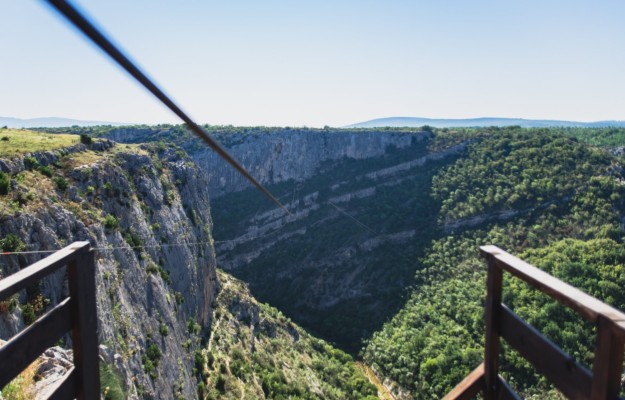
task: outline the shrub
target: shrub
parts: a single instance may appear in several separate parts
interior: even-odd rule
[[[171,284],[172,282],[169,272],[162,267],[160,266],[159,265],[158,270],[159,274],[164,282],[168,284]]]
[[[22,313],[22,317],[24,324],[29,325],[33,323],[37,318],[33,307],[31,304],[27,303],[27,304],[22,305],[21,309]]]
[[[83,144],[88,145],[92,144],[93,140],[92,137],[89,136],[85,134],[80,134],[80,142]]]
[[[147,272],[151,274],[157,274],[159,271],[159,269],[157,265],[152,261],[148,261],[146,269]]]
[[[0,195],[4,195],[8,194],[10,187],[10,175],[1,171],[0,172]]]
[[[39,172],[48,177],[52,177],[53,173],[49,166],[39,166],[38,169]]]
[[[187,324],[188,333],[197,335],[199,334],[201,330],[201,326],[197,323],[193,317],[189,317]]]
[[[215,386],[217,390],[218,390],[222,393],[226,392],[225,391],[225,380],[221,374],[217,377]]]
[[[169,334],[169,330],[166,324],[162,322],[161,323],[159,327],[159,333],[164,337],[165,337]]]
[[[117,218],[109,213],[104,219],[104,224],[105,228],[111,230],[115,229],[119,226],[119,222]]]
[[[143,246],[144,242],[142,238],[140,237],[138,233],[129,228],[124,233],[124,238],[128,245],[133,248],[137,248]]]
[[[11,139],[7,136],[4,136],[0,139],[3,141],[8,141]]]
[[[60,176],[58,176],[53,179],[56,185],[59,190],[64,191],[67,189],[69,185],[67,181],[64,177]]]
[[[159,348],[155,343],[151,343],[148,347],[146,351],[146,355],[151,362],[156,366],[158,366],[159,361],[161,357],[161,352]]]
[[[26,168],[29,169],[34,169],[38,167],[39,165],[39,163],[36,158],[35,158],[31,156],[28,156],[24,158],[24,163]]]
[[[206,387],[204,383],[202,381],[198,383],[197,388],[197,394],[200,399],[205,398],[206,394]]]
[[[26,245],[17,235],[13,234],[9,234],[0,240],[0,246],[4,252],[17,252],[22,251],[26,249]]]

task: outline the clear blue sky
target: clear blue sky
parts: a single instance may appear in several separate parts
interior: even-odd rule
[[[339,126],[379,117],[406,116],[457,118],[489,116],[561,119],[585,121],[625,118],[625,1],[526,0],[418,1],[318,0],[314,1],[102,0],[82,0],[75,2],[121,45],[187,111],[201,123],[242,125]],[[0,4],[0,115],[24,118],[55,116],[81,119],[144,123],[177,122],[176,118],[82,38],[42,2],[33,0],[3,0]]]

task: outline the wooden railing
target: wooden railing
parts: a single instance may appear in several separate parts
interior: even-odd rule
[[[519,399],[517,395],[499,375],[500,338],[504,339],[526,359],[562,393],[570,399],[590,399],[595,400],[618,399],[621,388],[621,379],[625,338],[625,314],[494,246],[483,246],[479,250],[488,263],[486,308],[485,361],[471,373],[446,396],[444,400],[470,399],[482,392],[485,399]],[[502,275],[504,270],[527,283],[580,314],[597,328],[596,346],[592,372],[582,365],[522,320],[502,303]]]
[[[0,350],[0,389],[5,386],[47,349],[51,347],[70,330],[72,339],[74,366],[57,386],[49,399],[99,399],[100,395],[95,280],[94,254],[88,242],[76,242],[0,281],[0,301],[31,286],[40,280],[67,265],[69,296],[25,329],[9,340]]]

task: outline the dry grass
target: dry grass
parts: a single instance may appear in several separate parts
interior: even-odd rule
[[[76,153],[72,154],[63,160],[63,167],[66,169],[74,169],[81,166],[87,166],[91,165],[96,164],[101,161],[107,157],[106,153],[99,152],[95,152],[91,150],[89,150]]]
[[[79,143],[80,139],[78,135],[64,134],[50,134],[18,129],[6,129],[0,128],[0,157],[12,157],[34,152],[39,151],[53,150],[73,145]]]
[[[36,394],[35,389],[35,379],[40,362],[38,358],[31,364],[19,375],[3,388],[1,392],[4,400],[29,400],[34,399]]]

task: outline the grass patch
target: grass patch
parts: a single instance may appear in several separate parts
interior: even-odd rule
[[[100,371],[100,376],[101,390],[105,400],[121,400],[126,399],[126,394],[123,387],[121,378],[109,363],[100,361],[99,367]]]
[[[0,392],[2,396],[5,400],[23,400],[35,398],[35,378],[40,362],[38,359],[31,364],[19,375],[4,387]]]
[[[69,155],[68,157],[63,160],[63,167],[67,169],[74,169],[83,166],[93,165],[98,163],[106,158],[106,153],[91,151],[93,150],[88,150]]]
[[[79,136],[70,134],[50,134],[18,129],[0,129],[0,137],[2,137],[2,146],[0,146],[0,157],[11,157],[39,151],[48,151],[66,147],[79,143]]]

